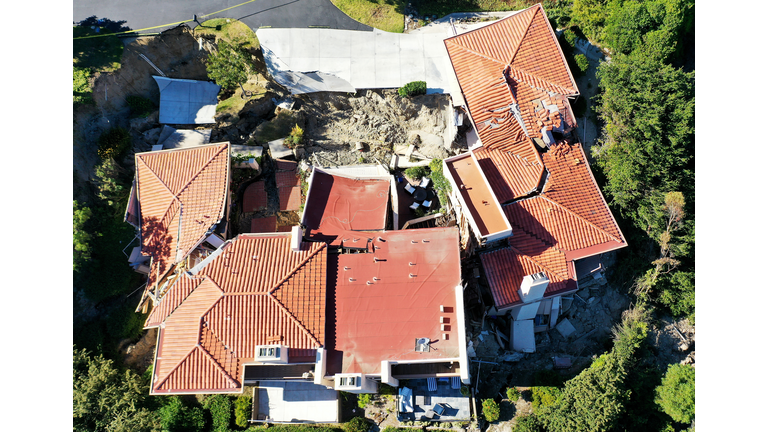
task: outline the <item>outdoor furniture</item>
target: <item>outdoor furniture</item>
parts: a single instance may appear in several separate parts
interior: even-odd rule
[[[428,378],[427,377],[427,381],[428,391],[433,392],[437,391],[437,383],[436,378],[432,377]]]
[[[414,398],[412,388],[404,387],[399,389],[400,404],[399,411],[402,413],[414,412]]]
[[[421,204],[425,207],[429,208],[431,206],[432,202],[430,201],[425,201]]]
[[[420,204],[418,202],[414,202],[409,208],[413,210],[416,210],[419,206]]]
[[[442,416],[445,412],[449,407],[447,404],[441,403],[439,403],[435,405],[433,409],[436,414]]]
[[[430,410],[427,411],[422,418],[430,420],[433,419],[436,414],[436,412],[430,409]]]
[[[455,376],[451,378],[451,388],[454,389],[460,389],[461,385],[460,377],[456,376]]]
[[[427,177],[423,177],[419,185],[421,188],[425,188],[429,185],[430,181],[431,180]]]
[[[407,183],[405,187],[405,189],[409,194],[413,194],[416,190],[413,186],[408,183]]]
[[[422,188],[418,188],[414,194],[413,195],[415,200],[420,202],[426,199],[428,194],[426,190]]]

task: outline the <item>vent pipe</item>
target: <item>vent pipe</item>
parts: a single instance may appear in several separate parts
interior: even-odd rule
[[[303,234],[301,226],[293,226],[291,232],[291,247],[292,251],[297,252],[301,252],[302,238]]]

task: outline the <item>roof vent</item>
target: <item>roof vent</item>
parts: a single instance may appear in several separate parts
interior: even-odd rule
[[[430,350],[430,339],[425,337],[421,337],[423,338],[416,338],[415,343],[415,351],[418,352],[429,352]]]
[[[291,230],[291,247],[292,251],[296,252],[300,252],[301,250],[302,238],[303,234],[302,230],[300,226],[293,226]]]

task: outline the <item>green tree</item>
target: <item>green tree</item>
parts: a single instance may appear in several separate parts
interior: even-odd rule
[[[603,431],[613,428],[624,411],[629,395],[625,382],[628,369],[634,365],[634,353],[647,335],[647,317],[643,309],[633,309],[625,313],[621,324],[614,329],[614,347],[610,352],[597,358],[590,367],[566,383],[561,395],[553,405],[540,409],[540,416],[547,430],[552,432],[567,431]]]
[[[655,401],[662,410],[671,417],[674,421],[687,424],[691,423],[695,414],[695,369],[688,365],[675,364],[669,366],[660,386],[655,389],[656,397]]]
[[[201,408],[186,406],[179,396],[171,396],[163,399],[164,404],[158,411],[159,416],[162,424],[163,431],[173,432],[180,431],[204,430],[206,424],[204,411]]]
[[[117,160],[122,158],[131,147],[131,135],[127,130],[120,127],[113,127],[101,134],[98,140],[98,145],[97,154],[103,159],[107,159],[111,158]]]
[[[535,386],[531,388],[532,402],[532,409],[535,411],[540,408],[552,405],[556,402],[561,393],[559,388],[552,386]]]
[[[572,19],[572,23],[578,26],[587,38],[594,42],[600,43],[604,40],[602,34],[605,21],[608,15],[607,10],[607,6],[608,0],[574,0],[571,15]]]
[[[251,415],[252,401],[252,396],[242,395],[236,399],[235,404],[235,424],[240,427],[243,428],[247,427]]]
[[[147,384],[136,374],[129,370],[122,372],[116,368],[112,361],[101,356],[93,357],[86,351],[73,348],[73,423],[75,431],[160,431],[160,423],[157,415],[144,407],[145,396],[148,392]]]
[[[236,88],[238,85],[246,82],[252,69],[249,55],[239,47],[230,44],[224,40],[219,40],[216,52],[210,54],[206,62],[208,76],[223,88],[231,90]]]
[[[91,256],[91,242],[93,238],[92,234],[86,230],[86,226],[93,213],[90,208],[74,199],[73,204],[73,268],[76,272],[80,268],[83,262],[90,260]]]
[[[500,408],[498,404],[495,400],[491,399],[485,399],[482,403],[482,410],[484,418],[489,422],[493,422],[499,419],[500,413]]]
[[[529,414],[517,418],[515,425],[512,429],[512,432],[543,432],[543,427],[539,419],[533,414]]]
[[[130,184],[127,171],[123,168],[112,158],[108,158],[95,167],[96,186],[97,190],[97,196],[116,211],[116,214],[121,214],[125,211],[130,192]]]
[[[203,407],[209,411],[212,419],[212,430],[215,432],[226,432],[229,430],[232,417],[232,401],[226,396],[219,394],[217,395],[212,395],[205,399]]]

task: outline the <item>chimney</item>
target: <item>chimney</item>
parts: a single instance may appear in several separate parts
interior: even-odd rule
[[[291,247],[292,251],[296,252],[300,252],[301,250],[302,238],[303,234],[301,226],[293,226],[291,232]]]
[[[524,277],[519,290],[520,299],[525,303],[529,303],[541,299],[548,285],[549,280],[543,271],[532,275],[528,275]]]

